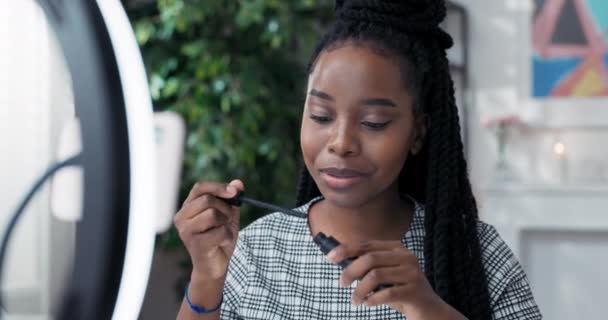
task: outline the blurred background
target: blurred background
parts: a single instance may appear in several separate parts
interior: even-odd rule
[[[548,319],[605,319],[608,279],[603,273],[608,263],[608,3],[604,0],[462,0],[449,2],[445,26],[457,43],[449,53],[456,89],[471,180],[478,200],[482,219],[494,225],[524,265],[543,315]],[[143,54],[155,111],[178,113],[187,125],[176,210],[195,181],[242,179],[251,197],[287,206],[294,204],[299,160],[299,126],[304,97],[307,59],[327,24],[333,19],[333,0],[250,0],[230,1],[208,0],[129,0],[123,2]],[[35,178],[54,161],[61,127],[74,116],[72,85],[61,50],[39,6],[32,0],[0,0],[0,89],[0,225],[5,226],[9,214]],[[2,291],[11,312],[27,319],[46,319],[56,306],[74,248],[75,224],[52,217],[50,204],[54,189],[47,185],[30,205],[12,240]],[[148,289],[140,319],[174,319],[190,272],[190,260],[174,229],[170,229],[158,235]],[[268,212],[242,208],[243,227]]]

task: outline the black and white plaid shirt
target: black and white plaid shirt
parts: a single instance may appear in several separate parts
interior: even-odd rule
[[[385,305],[370,307],[363,305],[354,306],[351,302],[352,293],[359,281],[355,281],[349,288],[343,288],[338,285],[341,272],[339,266],[327,262],[326,257],[314,243],[308,227],[307,220],[278,213],[273,213],[259,219],[241,231],[235,252],[230,263],[224,291],[224,301],[221,311],[221,319],[384,319],[405,319],[402,314]],[[485,269],[487,274],[491,303],[495,319],[542,319],[541,314],[535,302],[524,271],[510,250],[492,226],[479,222],[479,232]],[[423,248],[424,238],[424,208],[417,203],[414,217],[410,229],[402,239],[403,245],[415,253],[422,269],[424,266]],[[313,202],[296,209],[306,213]]]

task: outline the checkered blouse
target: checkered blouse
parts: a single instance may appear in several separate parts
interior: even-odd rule
[[[338,285],[341,272],[339,266],[327,262],[325,256],[312,240],[306,219],[297,218],[280,213],[273,213],[259,219],[241,231],[235,252],[230,263],[224,291],[224,302],[221,309],[221,319],[357,319],[404,319],[403,315],[385,305],[373,307],[351,304],[351,297],[358,280],[348,288],[343,288]],[[524,271],[510,250],[492,226],[479,222],[479,230],[483,259],[487,274],[491,303],[495,319],[542,319],[541,314],[535,302]],[[424,240],[424,207],[418,203],[410,229],[402,239],[403,245],[413,251],[419,259],[420,267],[424,268],[423,246]],[[296,210],[307,212],[316,199]]]

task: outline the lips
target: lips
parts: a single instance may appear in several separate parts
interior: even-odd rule
[[[319,170],[323,173],[336,177],[341,177],[346,178],[351,177],[362,176],[365,175],[361,172],[356,170],[345,168],[340,169],[338,168],[333,167],[330,167]]]
[[[366,174],[360,171],[348,168],[343,168],[330,167],[320,169],[321,177],[327,186],[333,189],[347,189],[352,187],[361,182],[365,178]]]

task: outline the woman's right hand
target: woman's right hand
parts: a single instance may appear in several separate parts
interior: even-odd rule
[[[217,197],[226,198],[231,198],[244,189],[243,183],[239,180],[234,180],[228,184],[213,182],[199,182],[195,184],[174,219],[174,224],[182,241],[190,255],[193,267],[192,278],[204,281],[217,281],[225,277],[230,259],[234,251],[238,237],[240,212],[238,207],[232,206]]]

